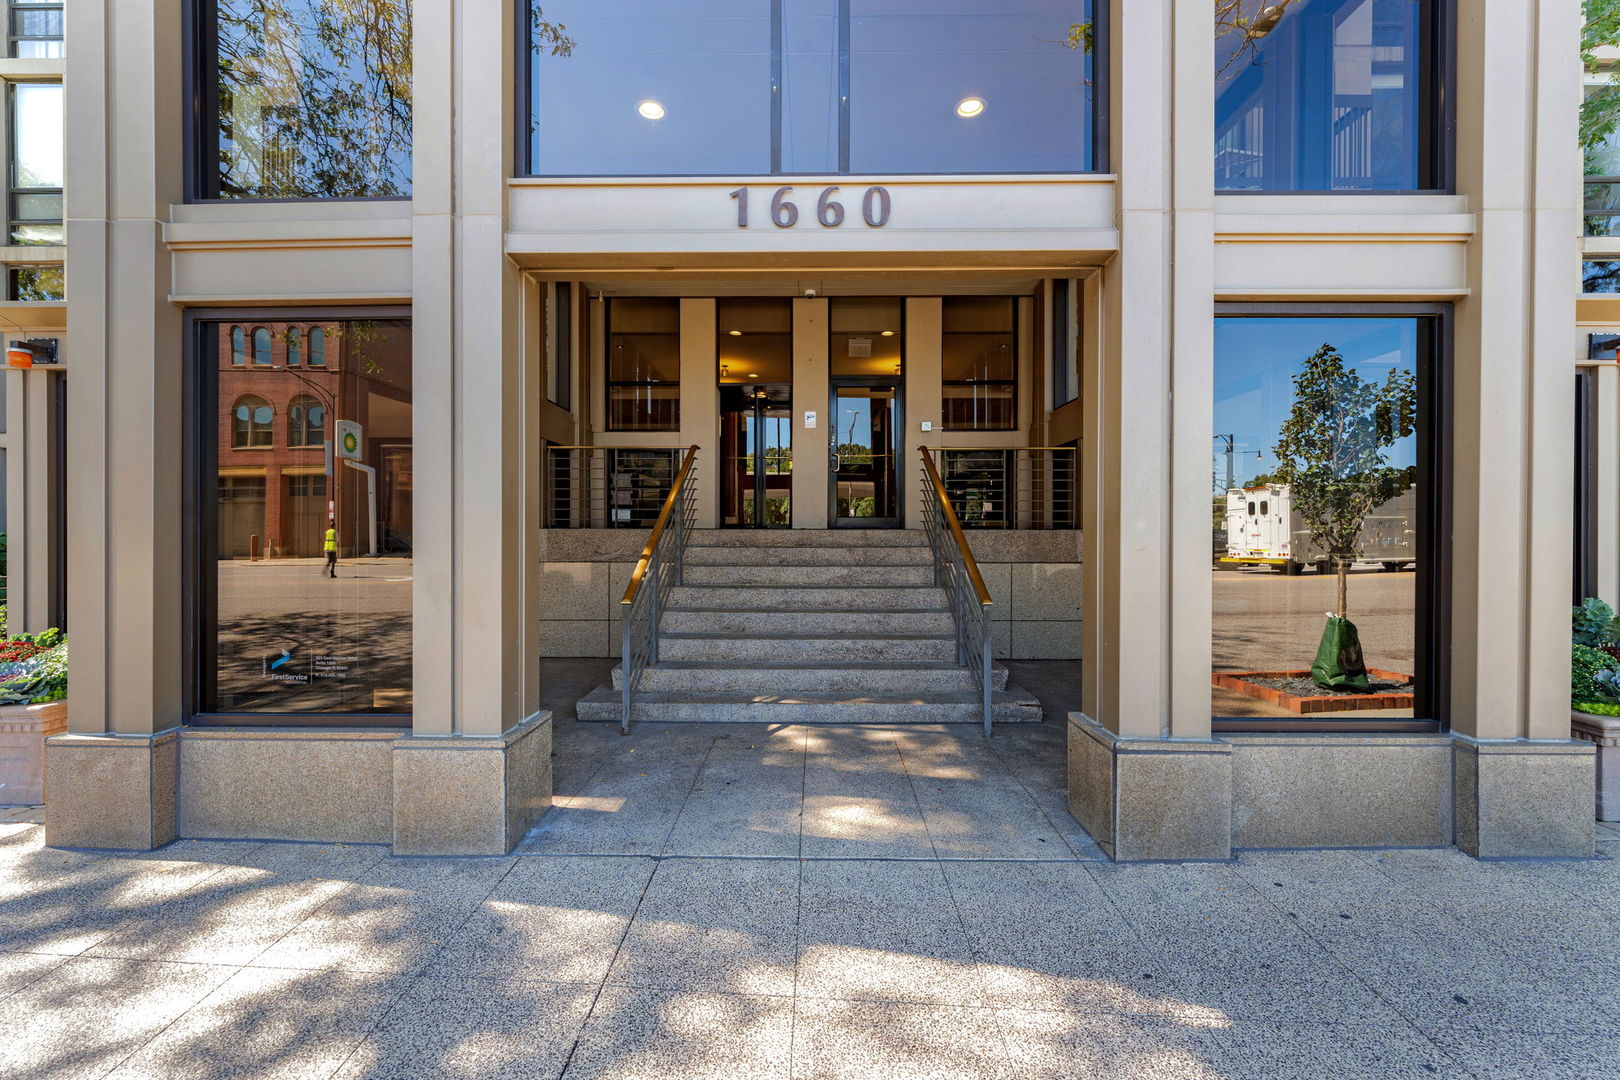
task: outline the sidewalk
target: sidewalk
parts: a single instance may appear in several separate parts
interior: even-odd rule
[[[43,850],[40,826],[0,821],[0,990],[10,1021],[0,1047],[0,1074],[9,1079],[254,1077],[773,1078],[1260,1078],[1519,1077],[1536,1080],[1613,1077],[1619,1057],[1620,833],[1601,829],[1603,858],[1586,862],[1479,863],[1453,851],[1249,853],[1233,864],[1122,866],[1088,860],[850,859],[562,855],[476,859],[396,859],[379,847],[186,840],[142,857]]]

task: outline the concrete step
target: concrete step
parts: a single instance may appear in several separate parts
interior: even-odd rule
[[[663,632],[660,643],[661,661],[692,660],[716,660],[736,663],[786,661],[837,663],[854,659],[868,660],[955,661],[956,639],[948,630],[940,633],[895,633],[871,637],[856,637],[844,632],[786,635],[748,635]]]
[[[639,691],[633,696],[631,723],[688,723],[871,724],[981,724],[981,703],[976,695],[952,694],[883,695],[829,693],[815,694],[714,694]],[[995,724],[1039,722],[1044,718],[1040,704],[1033,696],[1015,689],[992,694],[992,719]],[[605,686],[578,700],[578,720],[619,724],[622,716],[622,696]]]
[[[941,605],[921,608],[901,607],[856,609],[831,607],[811,610],[785,610],[780,608],[723,606],[710,608],[673,606],[665,609],[661,626],[664,632],[708,635],[846,635],[850,639],[888,636],[892,634],[927,634],[954,635],[954,624],[950,612]]]
[[[720,529],[716,530],[694,530],[690,535],[689,548],[702,547],[824,547],[845,548],[865,546],[900,547],[906,546],[927,547],[927,538],[922,530],[902,530],[834,529],[824,530],[780,529]]]
[[[721,565],[694,565],[689,562],[684,571],[684,582],[689,585],[719,584],[724,585],[799,586],[824,585],[900,586],[930,586],[934,584],[934,571],[932,565],[788,565],[757,563]]]
[[[836,665],[780,662],[742,665],[724,661],[661,661],[644,669],[638,689],[647,692],[752,693],[834,693],[893,694],[975,692],[974,672],[953,662],[913,661],[844,662]],[[1006,689],[1008,673],[1003,666],[992,666],[993,688]],[[612,687],[622,689],[622,668],[616,665],[612,673]]]
[[[944,590],[930,585],[910,586],[847,585],[843,586],[688,585],[675,587],[670,592],[667,610],[733,610],[758,609],[788,612],[835,609],[840,610],[947,610]]]
[[[729,565],[747,563],[789,566],[933,566],[932,553],[926,546],[877,546],[871,545],[746,547],[738,545],[693,546],[688,547],[686,558],[687,568],[702,565]]]

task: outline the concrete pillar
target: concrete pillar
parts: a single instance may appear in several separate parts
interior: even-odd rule
[[[904,427],[900,481],[903,521],[908,528],[923,528],[921,459],[920,447],[926,445],[937,450],[943,443],[942,338],[942,299],[938,297],[912,297],[905,300],[904,342],[905,406],[902,412]],[[932,421],[932,431],[925,433],[920,430],[921,421]]]
[[[793,302],[793,491],[791,509],[792,527],[798,529],[826,529],[829,523],[829,404],[828,300],[794,298]],[[806,413],[814,413],[818,420],[815,429],[805,425]]]
[[[38,633],[63,622],[65,598],[59,585],[60,503],[60,478],[65,465],[57,451],[60,434],[57,401],[63,370],[47,368],[6,371],[6,472],[7,535],[6,624],[8,633]]]
[[[77,462],[68,500],[69,613],[74,646],[68,734],[49,741],[47,839],[52,845],[133,848],[160,846],[174,836],[175,730],[181,716],[181,446],[183,386],[180,314],[169,302],[171,265],[161,234],[169,203],[182,201],[183,31],[180,0],[131,3],[92,0],[67,9],[66,127],[71,132],[65,164],[68,243],[67,292],[73,299],[75,370],[69,385],[69,440]]]
[[[1110,28],[1112,161],[1118,177],[1120,253],[1102,272],[1106,347],[1083,371],[1084,465],[1083,663],[1086,670],[1081,713],[1070,715],[1069,796],[1072,811],[1115,859],[1227,858],[1230,854],[1231,770],[1228,746],[1211,740],[1209,697],[1210,607],[1207,489],[1212,392],[1213,201],[1212,160],[1213,15],[1209,5],[1142,0],[1114,3]]]
[[[504,255],[505,183],[512,163],[514,0],[419,0],[414,9],[414,368],[413,451],[415,462],[414,723],[412,736],[394,744],[394,849],[401,854],[502,854],[510,849],[551,802],[550,715],[538,708],[538,406],[542,389],[538,352],[521,347],[520,276]]]
[[[680,372],[681,388],[679,445],[700,447],[697,463],[697,528],[717,528],[719,524],[720,480],[723,466],[720,458],[716,302],[713,298],[685,298],[680,301]]]
[[[1479,856],[1590,855],[1593,849],[1593,748],[1570,739],[1568,698],[1572,477],[1569,430],[1574,388],[1567,347],[1578,291],[1580,164],[1574,136],[1581,88],[1574,56],[1580,21],[1578,4],[1462,5],[1458,13],[1458,190],[1467,196],[1477,224],[1469,255],[1470,296],[1456,307],[1453,572],[1451,720],[1455,739],[1455,814],[1458,845]]]

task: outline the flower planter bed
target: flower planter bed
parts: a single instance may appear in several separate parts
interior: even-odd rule
[[[1310,671],[1267,671],[1215,673],[1212,685],[1248,696],[1302,715],[1329,712],[1415,708],[1415,694],[1409,690],[1377,691],[1370,693],[1341,693],[1297,694],[1256,680],[1310,680]],[[1377,682],[1402,687],[1410,685],[1413,676],[1377,669],[1368,668],[1368,675]]]
[[[46,738],[67,731],[67,700],[39,704],[0,706],[0,806],[37,805],[44,802],[44,743]]]

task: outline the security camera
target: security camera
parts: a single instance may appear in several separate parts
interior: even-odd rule
[[[810,300],[816,298],[817,293],[814,288],[806,288],[803,294],[805,299]]]

